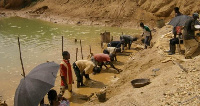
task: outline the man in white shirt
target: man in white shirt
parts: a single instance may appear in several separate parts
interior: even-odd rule
[[[94,68],[95,66],[93,62],[88,60],[79,60],[73,63],[73,68],[77,78],[77,88],[79,88],[81,86],[85,86],[83,83],[83,77],[84,75],[86,79],[90,80],[89,75],[90,74],[96,69]]]

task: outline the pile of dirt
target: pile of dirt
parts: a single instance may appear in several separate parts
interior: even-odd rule
[[[198,2],[194,0],[167,0],[163,1],[157,0],[151,1],[153,0],[26,0],[27,3],[23,2],[25,0],[1,0],[0,3],[0,7],[11,8],[23,7],[23,5],[30,4],[32,5],[30,6],[22,9],[21,11],[33,11],[44,6],[48,6],[48,10],[41,14],[42,18],[46,17],[45,19],[49,17],[58,18],[62,18],[63,21],[59,22],[62,23],[65,21],[64,23],[76,24],[78,22],[82,24],[97,25],[117,26],[130,27],[138,27],[139,22],[143,21],[144,23],[148,23],[149,26],[154,27],[157,25],[157,20],[162,19],[163,19],[167,22],[170,18],[174,16],[173,8],[176,6],[180,7],[180,11],[184,14],[190,15],[194,12],[200,12],[199,6],[200,2]],[[6,4],[4,4],[4,1],[6,1]]]

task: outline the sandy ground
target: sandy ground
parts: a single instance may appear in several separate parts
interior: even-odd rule
[[[121,62],[127,63],[120,67],[124,70],[119,76],[118,80],[111,83],[104,89],[106,92],[107,101],[102,103],[98,101],[96,95],[92,96],[90,100],[82,105],[90,105],[115,106],[113,105],[120,106],[162,106],[166,105],[175,106],[200,106],[200,62],[200,58],[199,54],[200,52],[199,48],[195,54],[194,53],[193,59],[184,60],[184,54],[180,53],[177,50],[175,55],[169,56],[166,52],[169,48],[169,39],[173,37],[171,32],[172,28],[171,26],[164,26],[163,28],[159,29],[155,27],[153,32],[152,47],[144,50],[139,42],[134,43],[130,51],[126,50],[124,55],[129,55],[126,59]],[[1,10],[1,16],[19,16],[29,18],[36,18],[56,23],[71,24],[77,24],[79,19],[70,20],[70,18],[66,17],[54,15],[46,14],[48,15],[26,14],[28,10],[15,11]],[[131,85],[131,81],[138,78],[146,78],[150,79],[150,84],[145,86],[141,88],[135,88]],[[100,25],[105,26],[105,23],[88,21],[84,21],[84,24],[89,25]],[[156,72],[156,76],[152,70],[156,69],[160,70]],[[181,50],[184,50],[184,46],[181,44]]]
[[[89,102],[84,105],[90,104],[95,105],[95,104],[109,106],[109,105],[128,106],[158,106],[165,105],[176,106],[180,105],[187,106],[200,106],[200,84],[199,80],[200,76],[199,65],[198,67],[200,57],[199,56],[199,50],[195,53],[193,59],[185,60],[183,54],[179,54],[177,51],[175,55],[170,56],[166,53],[164,51],[168,50],[168,41],[172,35],[170,32],[172,27],[166,26],[161,29],[157,29],[157,30],[153,35],[153,39],[152,43],[154,44],[153,47],[145,50],[140,50],[135,54],[133,56],[134,59],[129,61],[124,67],[124,71],[121,75],[120,79],[115,83],[109,86],[106,90],[109,99],[106,103],[101,103],[97,102],[95,98]],[[133,88],[130,82],[134,79],[138,78],[146,78],[150,79],[151,83],[145,87],[139,88]],[[159,69],[154,77],[154,74],[153,69]]]

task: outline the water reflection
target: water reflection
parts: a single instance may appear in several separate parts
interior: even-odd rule
[[[4,100],[11,101],[13,102],[14,93],[16,88],[18,85],[21,78],[20,74],[22,73],[17,42],[17,37],[20,37],[21,48],[22,52],[22,57],[24,65],[25,71],[27,73],[36,66],[41,63],[48,61],[54,61],[59,64],[62,58],[61,55],[61,36],[64,36],[64,50],[68,50],[71,54],[71,63],[75,62],[75,52],[77,47],[79,49],[78,54],[78,59],[81,59],[80,44],[74,42],[74,39],[82,40],[83,50],[83,55],[85,60],[89,52],[89,45],[91,45],[93,53],[97,53],[101,52],[100,45],[100,33],[104,32],[105,30],[111,32],[111,36],[114,36],[117,40],[123,31],[124,34],[128,34],[132,35],[138,32],[138,30],[106,27],[79,26],[61,25],[42,21],[34,19],[31,20],[18,17],[14,17],[10,18],[0,19],[0,55],[1,59],[0,64],[0,80],[1,82],[0,93],[4,98]]]

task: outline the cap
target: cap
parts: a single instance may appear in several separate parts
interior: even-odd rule
[[[199,18],[199,14],[197,13],[193,13],[193,18],[196,18],[194,17]]]

